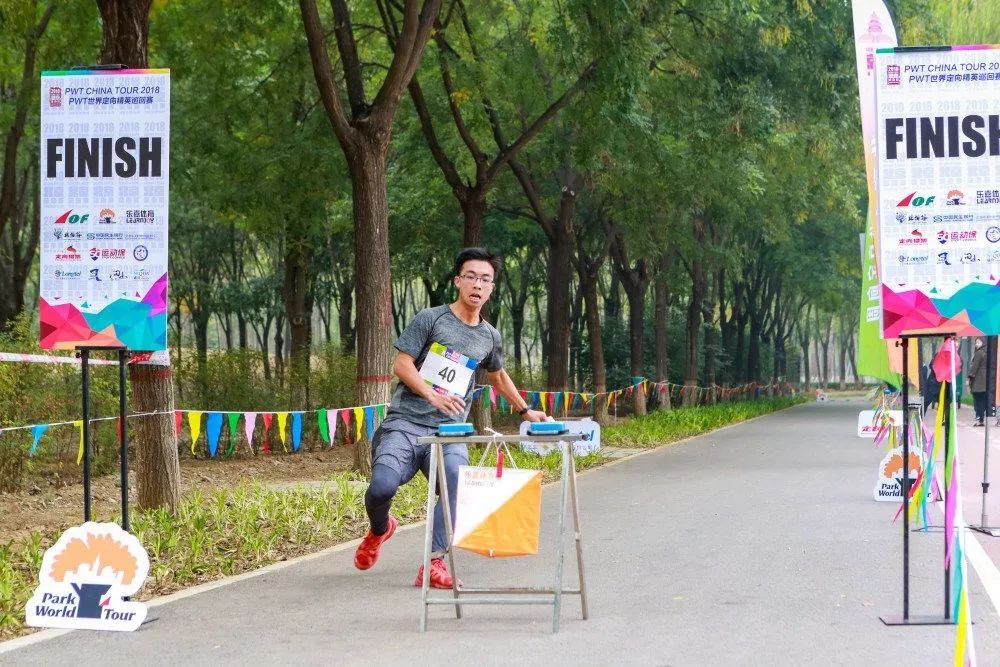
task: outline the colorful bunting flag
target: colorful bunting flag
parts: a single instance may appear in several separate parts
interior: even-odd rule
[[[327,420],[327,409],[321,409],[317,411],[317,424],[322,441],[330,445],[331,440],[329,430],[329,426]]]
[[[194,456],[198,438],[200,434],[202,411],[188,411],[188,422],[191,435],[191,452]]]
[[[175,437],[179,438],[180,436],[181,427],[183,416],[183,412],[179,410],[175,410],[174,415]]]
[[[236,442],[238,422],[241,413],[235,412],[226,413],[229,435],[229,441],[226,453],[227,457],[230,457],[234,455]]]
[[[209,412],[206,423],[206,438],[208,446],[209,455],[214,458],[216,456],[218,448],[218,442],[220,437],[223,424],[223,414],[218,412]]]
[[[265,455],[270,454],[269,439],[269,433],[272,422],[273,421],[274,413],[264,412],[261,416],[263,420],[264,427],[263,432],[263,441],[262,450]]]
[[[38,449],[40,440],[42,436],[48,428],[48,424],[40,424],[32,427],[33,442],[29,451],[29,456],[34,456]]]
[[[293,419],[292,424],[292,447],[294,452],[298,452],[300,446],[302,434],[302,412],[295,412],[291,415]]]
[[[244,427],[246,436],[247,446],[251,454],[255,454],[252,442],[257,416],[257,412],[246,412],[244,415]]]
[[[353,413],[355,428],[355,442],[360,442],[362,435],[362,431],[364,416],[364,409],[361,407],[353,408]]]
[[[335,410],[328,410],[326,416],[329,435],[331,445],[335,442],[336,436],[338,410],[334,409]]]
[[[286,444],[286,435],[285,431],[289,412],[277,412],[279,437],[284,452],[287,453],[288,451]]]
[[[80,465],[82,463],[84,455],[84,429],[82,420],[77,420],[72,423],[79,429],[79,444],[77,461],[77,465]]]
[[[352,411],[350,408],[339,410],[342,422],[343,421],[345,429],[345,439],[348,443],[352,442],[351,437],[351,428],[350,430],[351,422],[351,417]]]
[[[372,442],[375,430],[375,406],[367,406],[363,409],[364,417],[364,424],[367,438],[369,443]]]

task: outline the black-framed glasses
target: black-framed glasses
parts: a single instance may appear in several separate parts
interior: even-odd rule
[[[491,286],[494,282],[492,277],[486,275],[482,276],[470,273],[466,273],[461,275],[460,277],[467,282],[472,283],[481,282],[485,286]]]

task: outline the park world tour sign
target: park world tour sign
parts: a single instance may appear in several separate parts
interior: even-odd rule
[[[36,627],[124,631],[132,631],[140,626],[148,613],[145,604],[123,600],[140,589],[149,571],[148,555],[137,538],[113,523],[87,523],[67,529],[55,544],[44,553],[38,584],[25,609],[26,624]]]

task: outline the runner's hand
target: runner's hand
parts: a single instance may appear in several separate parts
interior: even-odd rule
[[[547,416],[545,412],[536,410],[528,410],[523,417],[525,421],[534,422],[552,421],[551,417]]]
[[[432,390],[431,395],[426,399],[430,404],[440,411],[450,416],[455,417],[462,414],[465,405],[464,401],[461,397],[452,395],[444,395]]]

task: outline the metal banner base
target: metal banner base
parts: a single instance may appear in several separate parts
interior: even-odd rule
[[[941,616],[919,615],[912,615],[907,618],[900,616],[880,616],[879,619],[887,626],[920,626],[943,625],[956,625],[955,620],[942,618]]]
[[[420,632],[426,632],[429,605],[454,605],[457,618],[462,618],[462,605],[540,605],[553,607],[553,634],[559,631],[562,595],[580,595],[582,619],[588,619],[588,612],[581,540],[575,460],[570,441],[566,440],[566,435],[544,436],[499,435],[493,436],[421,437],[417,442],[431,446],[428,478],[427,517],[425,527],[421,600]],[[440,495],[448,545],[447,556],[453,582],[452,597],[430,597],[429,591],[435,493],[438,479],[445,479],[444,447],[450,444],[466,443],[500,447],[510,443],[523,441],[560,444],[562,459],[560,491],[559,529],[553,587],[458,588],[459,577],[455,565],[452,546],[454,538],[447,483],[440,484]],[[579,582],[576,588],[563,588],[564,545],[566,534],[567,512],[570,508],[572,512]]]

